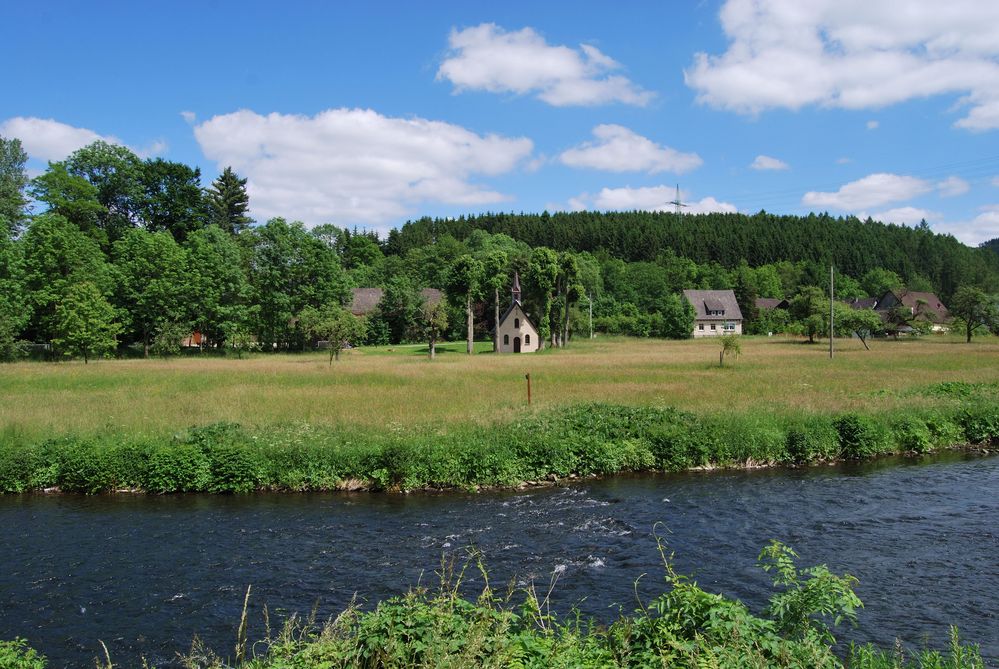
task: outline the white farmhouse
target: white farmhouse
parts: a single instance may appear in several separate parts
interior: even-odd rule
[[[497,349],[499,353],[509,353],[534,352],[540,349],[541,342],[538,330],[524,310],[521,301],[521,290],[519,282],[519,275],[515,273],[512,291],[512,301],[510,306],[499,320],[495,333],[497,340]]]
[[[693,332],[693,337],[717,336],[727,334],[742,334],[742,324],[743,318],[733,290],[684,290],[683,295],[694,308],[695,312],[695,322]]]

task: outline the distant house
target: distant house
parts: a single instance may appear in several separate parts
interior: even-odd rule
[[[757,310],[761,311],[766,310],[781,309],[788,310],[790,305],[787,299],[779,298],[757,298],[755,302]]]
[[[897,293],[893,291],[888,291],[878,299],[874,309],[885,316],[898,307],[908,310],[910,315],[916,319],[931,323],[932,330],[937,332],[946,330],[951,320],[949,312],[937,296],[933,293],[914,291],[902,291]]]
[[[683,295],[695,310],[695,322],[693,332],[694,338],[727,334],[742,334],[742,324],[743,318],[733,290],[684,290]]]
[[[524,310],[521,301],[521,290],[519,282],[519,275],[515,273],[512,294],[511,305],[500,318],[495,330],[498,353],[511,353],[534,352],[541,348],[541,341],[538,330]]]
[[[869,309],[873,310],[877,309],[879,300],[875,296],[874,298],[868,297],[870,298],[855,298],[847,302],[850,307],[857,310]]]
[[[384,296],[384,289],[375,287],[352,288],[352,298],[349,310],[356,316],[366,316],[372,314],[377,308]],[[419,292],[423,300],[429,307],[438,304],[443,298],[442,291],[432,288],[424,288]]]

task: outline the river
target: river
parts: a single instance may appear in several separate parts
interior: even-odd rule
[[[546,591],[553,573],[559,577],[552,594],[556,610],[564,612],[574,605],[603,621],[637,608],[635,581],[644,600],[662,591],[663,581],[652,528],[667,539],[678,571],[694,575],[702,587],[741,599],[758,612],[769,594],[769,581],[755,565],[756,554],[772,537],[786,542],[800,554],[802,567],[822,563],[860,578],[858,593],[865,604],[858,628],[838,636],[890,646],[897,637],[914,646],[945,643],[948,623],[959,623],[963,637],[978,642],[993,665],[999,650],[999,458],[948,454],[942,456],[791,469],[626,476],[523,491],[434,494],[269,494],[238,496],[42,495],[0,496],[0,638],[25,637],[56,666],[91,666],[103,640],[117,666],[137,666],[142,656],[158,666],[170,666],[196,635],[224,656],[232,654],[246,586],[251,584],[250,637],[262,636],[264,604],[273,620],[316,608],[321,618],[336,613],[355,596],[370,606],[419,582],[434,583],[442,556],[463,556],[471,545],[482,551],[493,583],[533,581]]]

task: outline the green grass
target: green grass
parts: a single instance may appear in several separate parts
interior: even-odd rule
[[[330,368],[324,353],[293,355],[255,355],[243,360],[210,357],[151,360],[0,364],[0,438],[33,441],[64,435],[86,436],[101,434],[168,436],[187,427],[225,421],[256,429],[302,423],[328,428],[384,431],[424,428],[444,431],[511,420],[529,412],[590,402],[637,406],[671,406],[701,414],[728,413],[789,416],[853,411],[888,415],[937,402],[937,398],[904,395],[906,390],[944,382],[986,383],[999,379],[999,340],[989,337],[968,345],[944,336],[908,341],[875,341],[868,352],[857,341],[839,340],[836,358],[829,361],[825,347],[778,339],[743,338],[741,356],[717,367],[717,342],[602,338],[576,341],[567,349],[536,354],[494,355],[488,342],[476,343],[477,355],[465,355],[463,341],[444,345],[436,362],[425,359],[425,345],[364,348],[348,351]],[[526,407],[526,372],[532,375],[534,405]]]

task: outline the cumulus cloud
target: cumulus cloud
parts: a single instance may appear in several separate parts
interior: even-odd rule
[[[970,185],[967,181],[956,176],[952,176],[937,183],[936,187],[941,197],[952,197],[962,195],[966,193],[970,190]]]
[[[563,164],[574,167],[590,168],[615,172],[636,171],[655,173],[666,171],[681,174],[697,168],[704,162],[696,153],[683,153],[669,147],[660,145],[620,125],[605,124],[596,126],[593,130],[596,141],[588,142],[562,153],[559,158]]]
[[[89,129],[71,126],[52,119],[43,119],[31,117],[14,117],[0,124],[0,135],[20,140],[29,157],[49,161],[57,161],[65,158],[74,151],[95,141],[100,140],[115,144],[123,143],[113,136],[103,136]]]
[[[186,110],[180,112],[180,115],[187,124],[193,124],[196,120],[196,116],[195,112]]]
[[[496,176],[511,171],[532,153],[533,145],[530,139],[480,135],[453,124],[417,118],[392,118],[364,109],[331,109],[312,116],[273,113],[263,115],[247,110],[216,116],[195,126],[194,134],[205,156],[249,179],[248,191],[254,216],[260,219],[281,216],[313,224],[323,223],[380,225],[410,214],[416,204],[430,202],[471,206],[509,199],[497,191],[470,181],[474,175]]]
[[[922,221],[933,222],[941,219],[940,213],[909,206],[896,208],[869,215],[872,219],[886,223],[892,223],[912,226],[916,226]],[[862,213],[859,218],[865,218],[868,216]]]
[[[856,211],[913,198],[929,191],[933,188],[928,182],[914,177],[883,173],[876,173],[844,185],[836,192],[807,192],[802,199],[803,205],[819,208],[830,208],[847,211]]]
[[[719,56],[699,52],[685,75],[688,85],[695,89],[700,102],[719,108],[754,114],[770,108],[798,109],[810,105],[851,109],[873,109],[909,100],[944,94],[959,95],[967,113],[955,125],[972,130],[999,129],[999,3],[976,0],[954,0],[943,4],[935,0],[910,0],[902,5],[864,0],[812,0],[805,3],[782,0],[728,0],[720,12],[721,25],[730,43],[727,51]]]
[[[148,146],[139,148],[129,146],[113,135],[101,135],[92,130],[73,126],[51,119],[44,119],[33,117],[13,117],[0,124],[0,136],[19,138],[29,158],[45,161],[59,161],[66,158],[75,151],[98,140],[127,147],[141,157],[146,158],[162,154],[168,149],[167,143],[162,140],[153,141]]]
[[[755,170],[774,171],[785,170],[789,169],[789,165],[783,161],[776,158],[764,155],[758,155],[750,166],[750,168]]]
[[[960,241],[971,246],[975,246],[992,239],[999,238],[999,203],[982,207],[979,214],[969,221],[947,222],[932,225],[935,232],[951,234]]]
[[[674,211],[674,205],[669,203],[676,198],[675,188],[664,185],[634,188],[630,187],[612,188],[603,188],[595,195],[584,193],[569,200],[569,209],[574,210],[592,209],[610,211],[629,211],[633,210],[652,211]],[[705,197],[698,201],[686,202],[687,194],[682,192],[680,198],[686,205],[683,209],[684,213],[693,214],[718,212],[725,213],[735,213],[738,209],[730,203],[719,201],[713,197]]]
[[[870,120],[866,122],[866,128],[869,130],[874,130],[878,128],[879,126],[879,121],[875,120]]]
[[[438,68],[437,79],[450,81],[457,90],[482,90],[497,93],[533,94],[552,106],[594,105],[618,102],[631,105],[645,106],[655,94],[641,88],[622,75],[613,73],[621,69],[621,65],[592,45],[582,44],[578,49],[549,45],[543,37],[529,27],[509,33],[493,23],[486,23],[461,30],[453,29],[450,34],[448,55]]]

